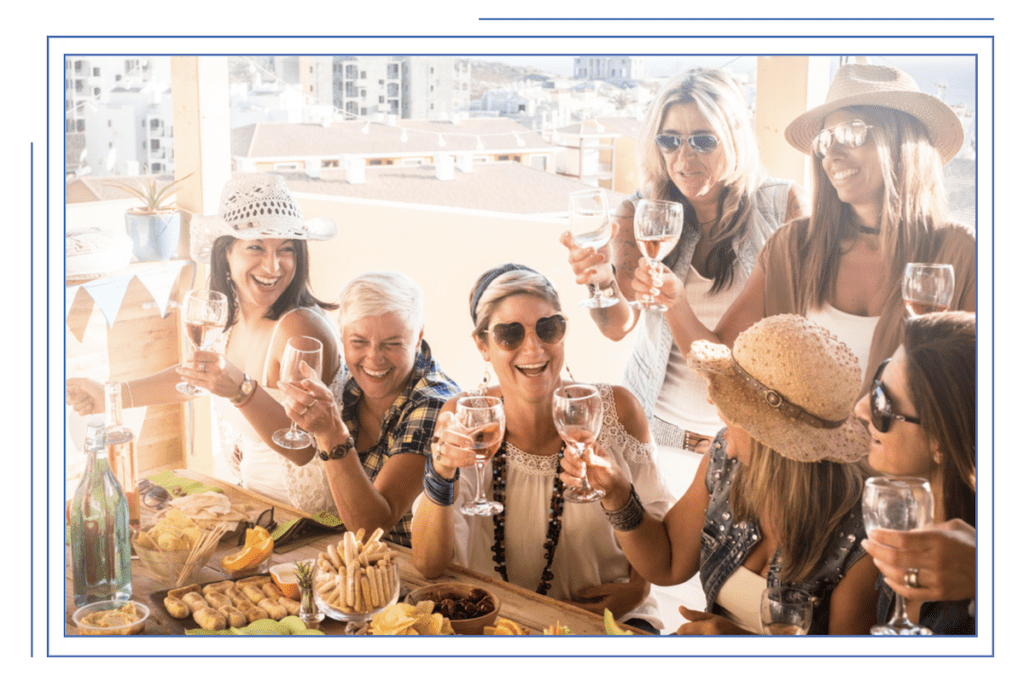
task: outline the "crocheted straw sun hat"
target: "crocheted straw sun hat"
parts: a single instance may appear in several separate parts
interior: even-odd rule
[[[829,331],[799,315],[773,315],[756,323],[738,336],[731,351],[724,345],[703,341],[693,343],[688,358],[688,365],[708,381],[710,397],[724,419],[787,458],[803,462],[826,460],[845,463],[856,461],[869,452],[869,437],[864,425],[851,415],[861,387],[861,373],[857,358],[848,347]]]
[[[245,240],[264,239],[288,239],[325,240],[333,238],[338,233],[334,220],[324,217],[303,221],[301,210],[281,176],[267,173],[239,174],[226,183],[222,191],[218,215],[197,215],[191,219],[191,258],[197,262],[209,262],[213,245],[217,238],[226,235]]]
[[[961,147],[964,139],[963,128],[955,113],[947,104],[937,97],[921,92],[912,77],[903,71],[893,67],[868,64],[847,64],[839,68],[826,96],[826,102],[797,117],[786,129],[785,136],[791,145],[805,154],[812,154],[811,144],[814,137],[821,131],[824,119],[833,112],[846,107],[864,105],[887,107],[904,112],[918,119],[926,127],[929,138],[945,163],[954,157]]]

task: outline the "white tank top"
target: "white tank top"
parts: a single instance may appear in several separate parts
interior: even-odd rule
[[[872,338],[880,316],[872,316],[868,317],[850,314],[837,309],[828,303],[824,303],[822,307],[808,311],[807,318],[833,333],[851,349],[859,361],[862,382],[866,375],[865,370],[868,363]]]

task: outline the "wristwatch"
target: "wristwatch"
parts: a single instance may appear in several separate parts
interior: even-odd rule
[[[354,436],[350,434],[344,442],[335,446],[328,451],[323,450],[319,450],[319,456],[322,461],[335,460],[344,458],[355,446]]]
[[[230,398],[230,402],[236,406],[246,400],[254,391],[255,387],[255,383],[247,374],[243,373],[243,379],[237,394]]]

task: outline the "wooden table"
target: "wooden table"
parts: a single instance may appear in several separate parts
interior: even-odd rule
[[[543,630],[557,621],[571,629],[574,634],[605,635],[603,617],[505,582],[498,578],[483,575],[454,564],[439,578],[428,580],[413,566],[411,549],[387,543],[398,554],[399,572],[403,589],[410,590],[436,582],[448,581],[469,583],[492,591],[501,601],[500,616],[513,620],[533,634],[543,634]],[[149,605],[151,614],[146,626],[145,634],[180,634],[182,621],[192,627],[192,620],[178,621],[168,617],[162,605],[158,606],[151,601],[150,594],[168,589],[167,583],[149,577],[137,558],[132,559],[133,599]],[[275,519],[279,524],[307,514],[252,492],[190,470],[175,470],[176,475],[221,488],[234,505],[245,505],[257,513],[272,505],[275,509]],[[336,544],[340,536],[334,533],[315,539],[285,553],[274,552],[272,564],[315,558],[331,544]],[[237,546],[234,540],[224,540],[199,575],[199,583],[204,584],[223,579],[218,562],[225,552]],[[73,586],[70,551],[68,551],[66,574],[66,628],[69,636],[77,633],[71,618],[74,611]],[[344,624],[327,618],[320,627],[327,634],[344,634]],[[147,521],[147,508],[143,506],[143,526]],[[148,515],[150,520],[154,518],[151,510]]]

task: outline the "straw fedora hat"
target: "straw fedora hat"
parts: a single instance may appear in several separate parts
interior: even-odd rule
[[[854,462],[869,452],[869,437],[864,425],[851,415],[861,387],[861,373],[857,358],[848,347],[829,331],[799,315],[773,315],[756,323],[738,336],[731,351],[727,346],[706,341],[694,342],[688,357],[688,365],[708,381],[710,398],[726,421],[743,429],[751,436],[787,458],[803,462],[826,460],[845,463]]]
[[[826,96],[826,102],[797,117],[786,129],[785,136],[790,144],[805,154],[812,154],[811,143],[822,127],[824,119],[833,112],[846,107],[865,105],[886,107],[901,111],[915,117],[926,127],[929,138],[945,163],[952,159],[961,148],[964,138],[963,128],[954,111],[941,99],[920,91],[916,82],[905,72],[893,67],[868,64],[846,64],[839,68]]]
[[[281,176],[267,173],[238,174],[226,183],[222,191],[218,215],[198,215],[192,218],[190,251],[193,261],[205,263],[209,262],[214,242],[220,237],[226,235],[245,240],[264,239],[288,239],[325,240],[333,238],[338,233],[334,220],[324,217],[303,221],[300,208]]]

